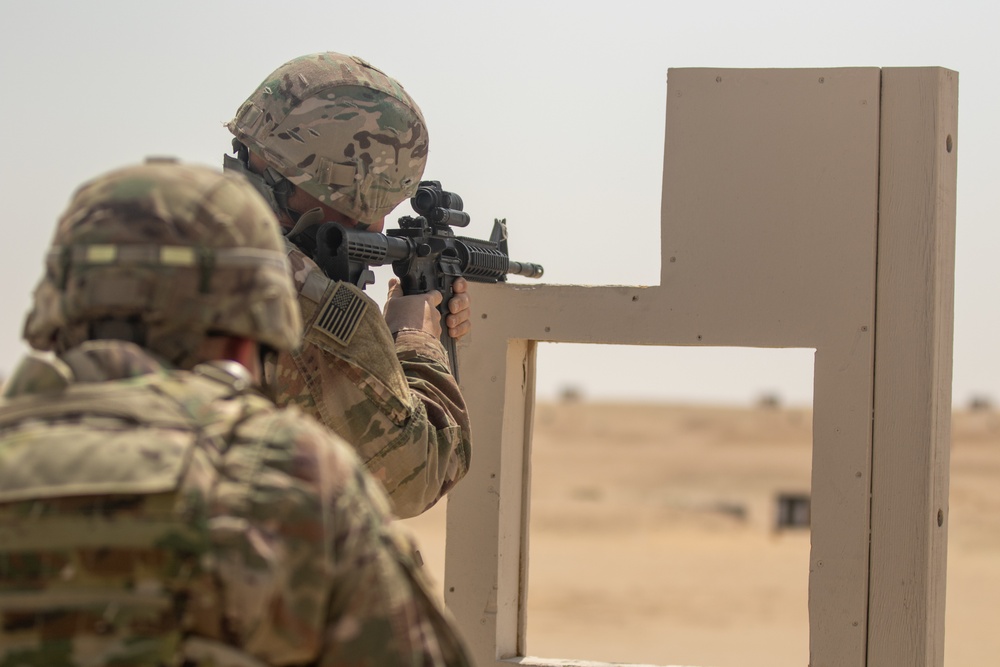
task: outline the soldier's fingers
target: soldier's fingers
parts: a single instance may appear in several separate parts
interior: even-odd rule
[[[448,307],[449,311],[454,314],[470,310],[471,300],[469,296],[465,293],[456,293],[449,302]]]
[[[436,307],[442,303],[443,297],[440,291],[436,290],[432,290],[424,295],[425,297],[432,306]]]
[[[454,282],[452,287],[455,294],[466,293],[468,284],[465,278],[459,277]]]
[[[388,286],[387,297],[389,299],[403,296],[403,292],[399,280],[396,278],[391,278],[388,282]]]
[[[449,334],[452,338],[457,339],[469,333],[472,326],[470,320],[464,320],[460,323],[454,324],[450,319],[455,316],[449,316],[448,327]]]

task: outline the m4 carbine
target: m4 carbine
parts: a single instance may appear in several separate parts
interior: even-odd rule
[[[443,190],[439,181],[422,181],[410,202],[418,217],[405,216],[399,219],[399,228],[387,230],[386,234],[354,229],[335,222],[326,222],[292,234],[289,238],[313,259],[330,279],[350,282],[363,290],[376,279],[370,267],[391,264],[405,295],[440,291],[443,298],[438,308],[442,319],[441,341],[448,353],[452,374],[458,379],[455,341],[449,336],[445,319],[448,314],[448,303],[454,294],[453,283],[459,276],[474,282],[493,283],[505,281],[508,273],[539,279],[543,274],[543,266],[533,263],[511,261],[508,256],[506,220],[495,220],[490,240],[456,236],[452,227],[466,227],[471,218],[463,209],[463,202],[457,194]]]

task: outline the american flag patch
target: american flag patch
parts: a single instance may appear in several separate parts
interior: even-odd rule
[[[368,306],[365,299],[351,290],[345,283],[337,283],[333,292],[321,309],[315,321],[313,326],[326,334],[342,345],[347,346],[358,328]]]

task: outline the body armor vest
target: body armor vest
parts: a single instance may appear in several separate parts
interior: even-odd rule
[[[189,372],[161,371],[101,382],[73,382],[55,391],[14,396],[0,404],[0,664],[43,664],[59,667],[106,665],[252,665],[258,662],[223,645],[228,638],[213,570],[208,510],[219,476],[218,462],[236,422],[246,414],[246,382],[210,364]],[[228,659],[211,658],[204,637],[219,641],[219,652],[230,654]],[[185,634],[195,627],[200,635],[192,651],[185,651]],[[49,369],[49,385],[60,369]]]

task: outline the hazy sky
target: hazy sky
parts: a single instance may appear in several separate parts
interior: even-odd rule
[[[656,284],[659,279],[659,216],[667,70],[671,67],[748,67],[943,66],[960,72],[960,100],[954,399],[957,406],[980,394],[1000,400],[1000,271],[997,191],[1000,180],[1000,86],[996,86],[998,5],[985,2],[652,2],[510,2],[486,6],[472,2],[285,2],[186,0],[168,2],[0,0],[0,63],[2,67],[0,205],[8,237],[0,245],[0,294],[5,312],[0,328],[0,373],[9,373],[24,349],[20,329],[56,219],[76,186],[98,173],[157,154],[218,166],[231,138],[223,125],[268,72],[297,55],[328,50],[360,55],[401,81],[420,105],[428,122],[431,146],[426,176],[461,194],[473,219],[468,235],[486,237],[494,217],[507,217],[512,257],[544,263],[547,283]],[[546,344],[540,350],[538,390],[545,397],[573,385],[591,397],[747,401],[771,391],[791,402],[811,401],[812,351],[588,347]],[[628,234],[631,257],[608,253],[614,234]],[[371,290],[381,301],[386,273]],[[389,220],[410,211],[404,203]]]

